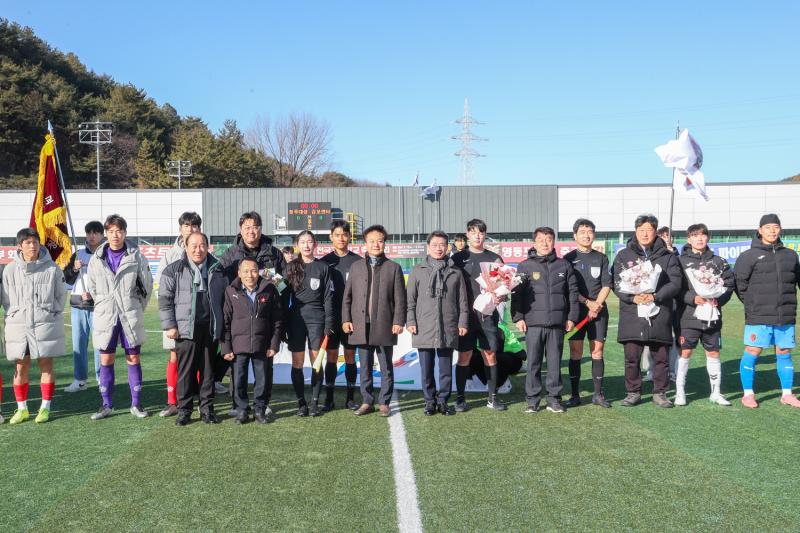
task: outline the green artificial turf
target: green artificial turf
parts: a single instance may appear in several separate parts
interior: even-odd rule
[[[612,327],[606,353],[606,393],[614,405],[609,411],[587,404],[562,414],[524,414],[524,374],[514,377],[509,410],[501,414],[487,409],[482,394],[469,395],[470,411],[451,417],[423,417],[421,393],[399,391],[400,405],[418,488],[422,523],[426,531],[642,531],[753,531],[796,530],[800,521],[799,461],[794,460],[800,411],[780,405],[774,355],[765,355],[759,365],[755,386],[761,408],[747,411],[739,403],[738,360],[741,354],[742,307],[734,298],[725,311],[722,391],[735,405],[727,408],[709,404],[704,358],[699,350],[693,357],[687,387],[689,406],[667,410],[655,408],[645,393],[643,405],[625,409],[617,403],[624,395],[622,353]],[[272,403],[280,418],[275,424],[237,426],[226,416],[220,426],[197,423],[176,429],[173,419],[135,419],[127,413],[129,397],[123,360],[117,361],[116,417],[93,423],[88,416],[100,405],[97,387],[71,395],[61,391],[71,380],[71,356],[57,359],[57,390],[49,424],[0,425],[0,529],[42,531],[217,531],[227,529],[242,531],[378,531],[398,529],[388,423],[375,415],[358,419],[342,408],[317,419],[296,419],[291,388],[277,385]],[[143,404],[154,416],[165,402],[165,355],[155,334],[143,350]],[[8,420],[13,412],[12,364],[2,360],[0,367],[4,378],[3,413]],[[589,357],[583,361],[582,392],[587,402],[592,390]],[[30,406],[33,419],[38,405],[39,392],[33,368]],[[159,329],[155,305],[147,312],[147,330]],[[218,401],[217,413],[226,414],[231,402],[227,395]],[[612,323],[616,323],[616,302],[611,302]],[[338,390],[337,405],[344,405],[343,391]]]

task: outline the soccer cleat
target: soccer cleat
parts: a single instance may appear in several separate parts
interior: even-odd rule
[[[458,413],[467,411],[468,407],[464,397],[459,395],[456,399],[455,407],[455,411]]]
[[[718,393],[716,393],[709,396],[709,399],[711,402],[721,406],[730,406],[731,402],[726,399],[725,397]]]
[[[176,405],[172,404],[168,404],[159,414],[160,417],[168,417],[176,415],[178,412]]]
[[[149,413],[143,409],[138,405],[132,405],[130,409],[130,412],[134,417],[142,419],[143,418],[147,418],[149,415]]]
[[[487,399],[487,407],[494,410],[499,411],[503,411],[507,410],[507,406],[503,402],[498,399],[496,393]]]
[[[744,407],[753,409],[758,407],[759,405],[755,398],[754,394],[748,394],[741,397],[741,402]]]
[[[780,403],[786,405],[797,408],[800,408],[800,400],[792,394],[786,394],[781,396]]]
[[[86,381],[73,380],[71,384],[64,388],[64,392],[72,393],[87,389],[87,385]]]
[[[687,404],[686,399],[685,393],[683,392],[676,392],[674,401],[674,405],[679,406],[684,406]]]
[[[549,402],[546,407],[547,411],[548,411],[559,414],[566,412],[564,408],[559,401],[555,400],[550,402]]]
[[[652,400],[658,407],[665,408],[672,408],[673,406],[672,402],[669,401],[665,393],[656,393],[652,395]]]
[[[433,403],[427,403],[424,408],[424,415],[427,416],[432,416],[437,413],[436,405]]]
[[[10,425],[14,425],[19,424],[29,419],[29,413],[28,409],[17,409],[12,417],[9,421]]]
[[[229,393],[229,388],[224,385],[220,382],[215,382],[214,384],[215,390],[215,394],[220,394],[225,395]]]
[[[106,418],[110,416],[113,412],[113,408],[104,406],[101,406],[96,413],[91,415],[91,420],[98,420]]]
[[[611,405],[602,393],[600,394],[596,394],[592,396],[592,404],[597,405],[604,408],[611,408]]]
[[[455,412],[452,407],[451,407],[445,402],[440,402],[437,407],[438,411],[443,415],[448,416],[454,415],[456,413]]]
[[[563,404],[568,408],[572,408],[581,405],[581,400],[579,395],[573,395],[572,397]]]
[[[48,421],[49,419],[50,414],[50,410],[46,408],[40,408],[35,419],[36,424],[37,423],[44,423]]]
[[[619,403],[623,406],[629,407],[634,406],[639,404],[641,400],[641,394],[639,393],[632,392],[627,394],[625,398]]]

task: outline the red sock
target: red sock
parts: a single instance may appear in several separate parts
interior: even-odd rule
[[[167,386],[168,404],[173,405],[177,405],[177,395],[176,390],[178,378],[178,368],[177,361],[169,361],[167,365],[166,374]]]
[[[197,381],[199,385],[201,381],[201,374],[199,369],[197,372]]]
[[[42,396],[42,400],[52,400],[55,387],[55,382],[49,383],[40,383],[40,388]]]
[[[29,382],[21,385],[14,384],[13,387],[16,401],[19,402],[27,401],[29,388]]]

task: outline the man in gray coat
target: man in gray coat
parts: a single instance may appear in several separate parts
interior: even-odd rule
[[[178,415],[176,421],[177,426],[188,425],[193,407],[193,395],[199,395],[201,420],[208,424],[218,424],[219,420],[214,411],[214,371],[217,354],[217,343],[222,338],[224,321],[222,311],[225,289],[228,283],[220,263],[214,256],[208,253],[208,239],[204,233],[193,233],[186,240],[186,252],[181,260],[170,264],[162,274],[158,300],[161,324],[168,338],[175,340],[178,366],[177,397]],[[198,391],[197,375],[200,371],[200,383]]]
[[[357,417],[374,411],[373,381],[372,372],[375,355],[377,351],[381,375],[381,386],[379,400],[380,415],[385,417],[390,415],[389,404],[393,391],[393,372],[392,359],[393,347],[397,341],[397,335],[402,332],[406,313],[406,296],[403,272],[399,264],[386,258],[384,252],[387,233],[383,226],[373,225],[364,231],[367,253],[365,259],[354,262],[345,286],[342,308],[342,330],[348,337],[348,343],[358,347],[360,362],[360,385],[363,403],[354,413]]]
[[[407,329],[412,335],[412,346],[418,349],[422,385],[425,402],[424,414],[429,417],[438,411],[445,415],[456,414],[447,404],[451,391],[453,350],[457,345],[458,336],[466,336],[469,318],[469,310],[465,279],[460,270],[453,266],[452,260],[447,257],[448,235],[439,229],[429,234],[427,240],[427,256],[423,262],[415,266],[409,277],[407,287]],[[433,370],[438,356],[439,368],[439,392],[437,397]]]

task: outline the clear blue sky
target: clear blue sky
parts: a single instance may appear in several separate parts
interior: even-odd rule
[[[409,185],[418,169],[424,183],[456,184],[459,177],[458,142],[449,139],[460,131],[452,121],[461,116],[464,97],[469,97],[474,118],[487,123],[473,131],[490,140],[475,146],[484,155],[475,165],[476,184],[666,182],[670,175],[651,149],[673,137],[677,120],[691,131],[704,150],[707,181],[774,180],[800,173],[800,49],[797,38],[800,2],[677,1],[673,2],[469,2],[465,1],[349,2],[113,2],[12,1],[3,2],[2,16],[28,26],[57,49],[76,53],[90,69],[145,89],[158,103],[169,102],[183,115],[201,116],[215,131],[229,117],[246,130],[258,114],[274,116],[293,111],[308,112],[330,122],[334,135],[335,169],[354,177]]]

